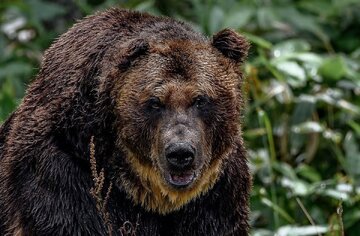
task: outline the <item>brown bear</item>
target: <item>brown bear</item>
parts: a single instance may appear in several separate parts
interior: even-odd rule
[[[169,18],[152,16],[148,14],[118,9],[112,9],[88,17],[76,24],[47,50],[38,76],[30,85],[19,107],[0,128],[0,235],[136,235],[145,236],[168,235],[204,235],[208,236],[229,235],[248,235],[248,205],[251,181],[241,134],[242,92],[242,73],[240,67],[246,57],[249,45],[242,36],[227,28],[209,39],[196,32],[186,24]]]

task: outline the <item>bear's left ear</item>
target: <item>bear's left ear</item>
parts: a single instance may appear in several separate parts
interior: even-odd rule
[[[246,39],[241,35],[232,30],[228,29],[224,29],[213,36],[212,41],[212,45],[221,52],[224,56],[229,58],[237,63],[243,63],[247,56],[250,45]]]
[[[121,69],[126,69],[131,66],[134,61],[135,60],[139,57],[148,53],[149,49],[149,44],[146,40],[142,39],[134,39],[124,45],[122,45],[122,47],[119,53],[121,56],[119,60],[118,61],[118,68]]]

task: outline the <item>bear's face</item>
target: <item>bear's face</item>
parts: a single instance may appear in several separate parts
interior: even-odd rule
[[[221,171],[221,165],[231,150],[235,138],[239,133],[239,120],[241,104],[240,83],[241,74],[238,69],[238,63],[230,58],[212,44],[201,43],[188,41],[176,41],[172,40],[159,44],[136,42],[135,49],[137,58],[130,62],[126,61],[128,68],[122,72],[122,78],[115,88],[113,94],[116,101],[116,110],[118,134],[117,144],[125,153],[125,158],[135,173],[136,180],[121,180],[122,184],[136,202],[148,209],[163,213],[173,211],[213,186]]]

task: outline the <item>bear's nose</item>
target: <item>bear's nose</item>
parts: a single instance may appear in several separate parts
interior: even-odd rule
[[[195,155],[195,150],[189,144],[185,143],[175,143],[170,145],[165,149],[165,151],[166,159],[172,167],[174,167],[178,169],[183,169],[190,166],[192,163],[194,159]]]

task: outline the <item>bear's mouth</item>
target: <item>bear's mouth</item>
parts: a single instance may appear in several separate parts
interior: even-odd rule
[[[193,183],[196,178],[195,172],[193,171],[186,171],[188,172],[176,173],[168,173],[165,178],[168,183],[172,186],[176,188],[185,188],[189,186]]]

